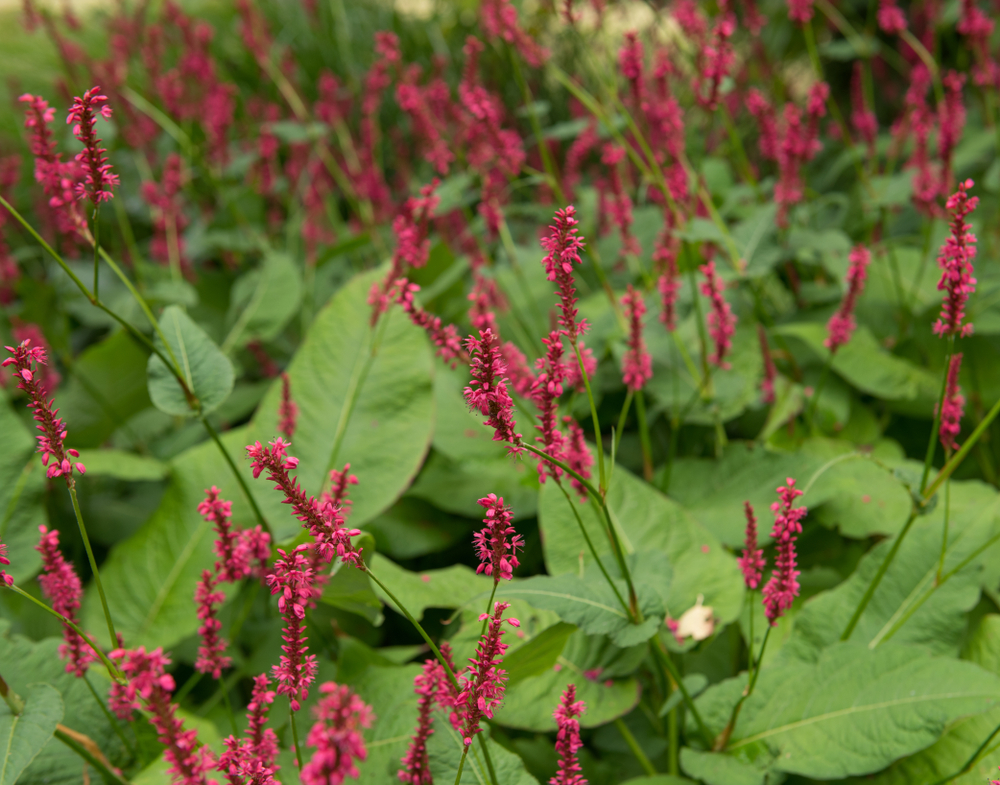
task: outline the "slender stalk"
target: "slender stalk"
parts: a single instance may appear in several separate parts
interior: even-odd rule
[[[117,774],[107,765],[101,761],[75,739],[60,725],[55,730],[54,737],[68,747],[97,771],[108,784],[115,785],[128,785],[128,781]]]
[[[205,414],[199,410],[198,416],[204,427],[218,448],[236,479],[258,522],[264,531],[271,533],[269,525],[254,498],[244,478],[220,438],[218,433],[210,423]]]
[[[634,397],[634,392],[629,388],[619,416],[616,435],[615,448],[615,452],[617,452],[618,445],[620,444],[622,433],[623,435],[627,415]]]
[[[925,501],[933,497],[942,484],[950,477],[1000,412],[1000,401],[999,399],[986,416],[969,436],[963,445],[939,472],[932,483],[922,494]]]
[[[290,705],[289,710],[290,722],[296,758],[297,767],[300,773],[302,771],[303,765],[302,755],[296,723],[296,714]]]
[[[230,724],[233,736],[237,737],[239,733],[232,707],[231,701],[229,695],[229,690],[224,682],[220,685],[221,687],[222,698]]]
[[[657,772],[655,768],[624,721],[620,717],[615,720],[616,729],[618,729],[630,750],[647,775],[651,777],[655,776]]]
[[[636,404],[636,408],[643,462],[643,474],[646,481],[651,483],[653,480],[653,471],[651,443],[648,425],[646,415],[646,410],[643,391],[640,389],[635,393]]]
[[[747,603],[749,608],[748,651],[748,678],[752,678],[754,670],[753,646],[754,642],[754,605],[753,601],[754,593],[754,589],[749,589],[747,595]]]
[[[124,733],[118,720],[105,703],[101,699],[90,681],[89,675],[85,673],[82,679],[86,684],[95,701],[103,713],[117,735],[129,753],[133,760],[138,760],[138,753],[134,746],[131,744]]]
[[[765,634],[758,657],[757,666],[748,676],[748,683],[742,695],[734,707],[727,725],[715,740],[712,747],[713,751],[723,751],[728,743],[735,726],[740,711],[743,704],[752,693],[759,675],[760,667],[772,627],[769,625]]]
[[[100,230],[99,217],[99,207],[95,205],[92,216],[92,220],[94,243],[93,272],[93,293],[95,298],[99,297],[99,234]]]
[[[456,777],[455,781],[455,785],[460,785],[461,780],[464,767],[466,759],[470,745],[463,745],[464,747],[463,751],[458,768]]]
[[[603,445],[599,420],[589,378],[584,365],[577,341],[573,341],[573,346],[584,383],[590,407],[593,423],[596,449],[598,456],[599,478],[599,487],[602,499],[607,490],[604,461]]]
[[[840,638],[841,642],[848,640],[895,557],[905,537],[916,518],[918,513],[917,505],[913,505],[910,515],[906,523],[896,538],[891,549],[883,561],[858,605],[853,615]]]
[[[669,773],[675,776],[679,775],[679,710],[676,705],[669,713],[668,718],[668,765]]]
[[[61,621],[79,635],[98,656],[109,672],[113,679],[122,684],[128,683],[118,668],[104,653],[76,624],[41,601],[26,592],[15,584],[6,587],[32,602]]]
[[[991,733],[976,750],[963,767],[958,772],[936,781],[933,785],[945,785],[970,771],[979,759],[989,744],[1000,731],[1000,725],[997,725]]]
[[[117,646],[118,640],[97,565],[78,501],[74,478],[67,476],[67,486],[70,494],[75,515],[88,558],[93,574],[95,584],[98,591],[109,632],[111,646]]]
[[[483,619],[483,623],[481,628],[480,637],[481,638],[485,635],[489,620],[489,616],[493,609],[493,604],[497,587],[499,582],[499,579],[494,579],[493,587],[486,608],[486,618]]]
[[[683,682],[682,678],[671,658],[657,635],[650,643],[650,649],[653,653],[654,659],[660,667],[668,673],[672,681],[681,692],[684,703],[695,719],[700,734],[707,747],[711,745],[711,736],[704,722]]]
[[[944,518],[941,548],[937,572],[936,573],[935,584],[939,585],[941,581],[944,565],[948,542],[949,526],[950,500],[950,478],[945,485],[945,499]]]
[[[947,341],[943,376],[938,399],[934,414],[933,423],[926,452],[922,476],[919,490],[922,495],[925,490],[936,448],[942,408],[947,389],[947,377],[950,360],[954,350],[954,335],[950,335]]]

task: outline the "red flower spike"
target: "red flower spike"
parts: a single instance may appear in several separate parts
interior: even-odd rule
[[[541,434],[544,451],[555,458],[562,459],[564,450],[564,438],[558,427],[558,400],[563,392],[563,382],[566,366],[563,362],[562,330],[555,330],[546,338],[542,339],[546,349],[546,354],[536,362],[537,373],[530,394],[539,409],[539,423],[536,427]],[[562,469],[544,460],[540,460],[538,465],[539,481],[544,483],[547,476],[552,476],[557,479],[562,476]]]
[[[549,780],[549,785],[587,785],[587,780],[582,776],[577,754],[583,745],[580,736],[579,718],[586,710],[585,702],[576,700],[576,689],[574,684],[569,684],[562,695],[559,705],[553,713],[557,726],[556,752],[558,756],[558,770],[556,775]]]
[[[581,264],[580,251],[584,245],[583,238],[578,235],[576,212],[571,204],[568,208],[556,210],[554,224],[550,226],[551,236],[542,239],[541,245],[547,253],[542,262],[546,270],[547,280],[557,282],[561,313],[560,323],[572,343],[588,329],[585,320],[577,320],[578,312],[576,306],[577,298],[573,275],[573,264]]]
[[[411,282],[404,277],[397,280],[394,287],[397,292],[397,301],[408,315],[413,323],[427,332],[428,336],[437,347],[437,355],[454,369],[460,361],[468,363],[468,357],[463,348],[456,328],[453,324],[443,325],[441,318],[428,313],[416,304],[414,297],[421,287]]]
[[[466,746],[471,745],[473,736],[481,731],[480,722],[484,716],[488,719],[493,719],[493,710],[502,700],[507,678],[506,673],[499,665],[508,646],[500,641],[504,632],[501,628],[504,613],[510,605],[505,602],[495,602],[493,615],[483,613],[479,621],[490,620],[485,635],[480,639],[475,657],[470,659],[470,664],[460,677],[461,690],[455,702],[462,710],[462,726],[460,731]],[[509,617],[508,622],[515,627],[520,627],[520,621]]]
[[[787,0],[788,8],[788,15],[789,19],[803,26],[811,20],[814,12],[813,5],[813,0]]]
[[[776,625],[777,621],[791,606],[800,589],[797,579],[799,572],[796,568],[795,540],[802,530],[801,520],[807,512],[807,507],[792,508],[793,501],[804,493],[794,487],[795,480],[787,477],[787,486],[782,486],[777,489],[781,502],[772,503],[771,509],[775,515],[775,521],[771,534],[776,544],[777,551],[774,570],[771,578],[763,590],[763,602],[767,619],[772,626]]]
[[[706,279],[700,286],[701,293],[711,301],[711,309],[706,318],[709,333],[715,344],[715,349],[709,361],[723,369],[728,369],[731,365],[724,359],[730,349],[737,319],[723,296],[724,285],[717,274],[714,261],[709,261],[701,267]]]
[[[308,698],[308,686],[314,681],[318,667],[315,655],[308,654],[307,639],[305,632],[305,611],[320,593],[314,584],[314,575],[307,553],[311,546],[302,543],[289,554],[278,548],[280,557],[275,563],[273,572],[266,579],[272,594],[279,594],[279,610],[285,621],[282,638],[286,642],[282,647],[283,654],[278,665],[272,666],[274,677],[278,683],[277,692],[288,696],[292,710],[299,711],[300,701]]]
[[[945,395],[941,409],[941,416],[939,434],[942,446],[947,450],[954,451],[958,449],[956,438],[960,432],[961,421],[964,413],[965,398],[961,393],[958,381],[959,373],[963,357],[963,353],[957,353],[951,356],[947,373]]]
[[[771,354],[766,331],[762,324],[758,322],[757,327],[764,368],[764,374],[761,382],[762,398],[763,403],[769,405],[775,403],[775,391],[774,387],[777,375],[776,368]]]
[[[345,463],[343,470],[332,469],[329,474],[331,487],[330,491],[321,494],[321,502],[332,504],[340,513],[345,520],[349,514],[352,501],[348,498],[349,486],[359,484],[357,476],[349,473],[351,463]]]
[[[442,681],[448,681],[443,667],[437,659],[427,659],[422,670],[414,679],[414,691],[418,697],[418,721],[417,728],[406,753],[401,760],[402,767],[398,773],[399,780],[410,785],[432,785],[433,779],[431,774],[426,744],[433,732],[432,713],[435,705],[447,705],[447,692],[442,693]],[[446,702],[442,703],[441,697],[446,697]]]
[[[466,339],[466,348],[471,358],[470,369],[472,380],[463,393],[469,406],[487,417],[484,423],[494,429],[494,440],[509,443],[508,453],[519,454],[523,451],[520,434],[514,431],[516,425],[513,418],[513,401],[507,391],[505,375],[507,368],[502,358],[495,338],[490,330],[480,332],[480,339],[470,336]]]
[[[951,215],[951,233],[939,252],[938,263],[942,273],[937,290],[945,292],[940,316],[933,326],[934,333],[939,336],[969,336],[973,331],[973,324],[962,324],[965,317],[965,306],[970,295],[974,292],[976,281],[972,276],[977,241],[965,219],[977,206],[979,197],[969,197],[968,190],[975,184],[969,179],[959,184],[958,189],[947,201],[946,207]]]
[[[758,548],[757,522],[753,508],[749,501],[744,501],[744,508],[746,520],[745,546],[742,555],[738,560],[747,588],[752,590],[759,587],[765,565],[763,550]]]
[[[512,522],[513,516],[510,508],[504,505],[503,498],[491,493],[486,497],[479,499],[477,503],[486,509],[483,523],[487,525],[474,535],[474,543],[480,563],[476,570],[477,574],[485,572],[487,576],[493,577],[495,583],[502,579],[512,580],[512,570],[520,566],[516,554],[524,545],[523,537],[515,532]]]
[[[297,419],[299,411],[297,405],[293,399],[291,393],[291,388],[289,376],[286,372],[281,372],[282,390],[282,397],[279,406],[279,418],[278,429],[289,441],[293,438],[297,423]]]
[[[0,543],[0,566],[9,566],[11,562],[8,557],[8,547],[5,543]],[[9,587],[14,585],[14,578],[4,571],[5,570],[0,569],[0,583]]]
[[[30,339],[21,342],[17,347],[5,346],[12,356],[0,363],[0,367],[15,366],[13,374],[18,380],[18,388],[24,391],[28,398],[28,407],[34,410],[33,419],[39,424],[35,427],[42,432],[38,437],[38,451],[42,456],[42,462],[47,468],[47,477],[52,478],[64,475],[68,484],[73,483],[72,473],[74,469],[82,474],[86,471],[85,466],[79,461],[70,462],[70,458],[79,458],[79,453],[74,449],[66,449],[63,444],[67,434],[62,418],[55,417],[59,410],[52,408],[54,400],[46,400],[40,381],[36,376],[35,363],[46,365],[45,351],[40,347],[31,347]]]
[[[589,480],[591,476],[590,468],[594,463],[594,458],[590,453],[582,427],[571,416],[564,416],[563,421],[568,434],[564,441],[564,458],[567,465],[582,477]],[[579,493],[582,500],[586,501],[588,493],[584,485],[574,477],[570,477],[570,484]]]
[[[896,4],[896,0],[880,0],[877,15],[878,24],[881,30],[889,35],[898,35],[907,29],[907,23],[905,14]]]
[[[642,334],[642,318],[646,311],[645,303],[641,293],[635,290],[630,283],[626,293],[621,300],[629,326],[628,349],[623,357],[622,364],[623,382],[630,391],[640,391],[652,377],[652,361],[645,344]]]
[[[225,601],[225,593],[215,590],[219,582],[210,570],[204,570],[196,587],[195,600],[197,607],[197,616],[202,622],[198,630],[201,640],[195,665],[195,670],[206,675],[211,675],[213,679],[219,680],[223,670],[229,667],[232,658],[224,655],[228,644],[225,639],[218,636],[223,624],[217,617],[218,607]]]
[[[49,599],[54,610],[74,623],[78,622],[77,613],[80,609],[83,592],[82,584],[72,565],[66,561],[59,548],[59,532],[55,529],[50,531],[43,525],[38,528],[42,535],[36,549],[42,558],[43,572],[38,579],[44,596]],[[82,678],[86,673],[90,663],[96,659],[96,655],[80,635],[67,625],[63,625],[64,643],[59,646],[59,656],[67,660],[66,671]],[[3,559],[0,563],[10,563]]]
[[[313,710],[316,720],[307,737],[306,744],[316,749],[310,760],[302,769],[300,777],[303,785],[338,785],[347,777],[357,778],[359,773],[354,760],[364,761],[368,756],[361,730],[371,726],[375,719],[372,709],[345,685],[338,685],[332,681],[320,685],[321,698]]]
[[[849,341],[856,327],[854,312],[857,300],[863,291],[871,256],[869,250],[859,245],[852,249],[849,255],[850,264],[847,276],[848,289],[838,309],[827,323],[828,336],[823,343],[832,352],[836,352],[838,348]]]
[[[95,86],[84,93],[83,97],[76,97],[67,117],[67,123],[74,123],[73,133],[84,146],[84,150],[75,157],[84,166],[86,173],[86,182],[76,184],[76,192],[79,199],[89,198],[96,208],[101,202],[112,198],[112,188],[120,183],[118,176],[113,174],[105,156],[106,150],[100,146],[101,141],[95,134],[94,127],[96,122],[95,111],[99,112],[105,119],[110,119],[112,112],[107,103],[107,97],[99,94],[100,88]]]

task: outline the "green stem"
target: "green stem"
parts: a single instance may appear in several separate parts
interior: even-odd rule
[[[758,657],[757,667],[748,674],[748,683],[746,688],[731,712],[731,716],[724,729],[715,740],[712,747],[713,751],[723,751],[727,746],[739,715],[742,705],[753,692],[761,667],[762,660],[772,627],[769,625],[764,637]],[[753,664],[751,655],[751,665]]]
[[[947,379],[950,360],[954,350],[955,335],[950,335],[946,345],[944,371],[938,399],[934,414],[933,423],[926,452],[922,476],[919,490],[922,495],[925,490],[935,452],[938,436],[942,406],[947,390]]]
[[[297,728],[295,712],[290,705],[289,710],[290,722],[293,740],[293,745],[295,749],[296,761],[299,772],[302,772],[303,764],[302,755]]]
[[[650,483],[653,481],[653,471],[651,443],[648,425],[646,415],[646,410],[643,391],[640,389],[635,393],[637,418],[638,422],[641,448],[643,460],[643,469],[644,479]]]
[[[493,610],[493,605],[495,594],[499,581],[499,580],[495,578],[489,600],[486,607],[486,618],[483,619],[483,623],[481,628],[480,637],[481,639],[485,634],[489,621],[489,617]]]
[[[841,642],[849,639],[866,608],[901,546],[902,542],[916,518],[918,513],[918,509],[915,504],[907,521],[895,540],[891,549],[877,571],[840,638]]]
[[[657,635],[650,642],[650,648],[657,663],[664,669],[681,692],[684,703],[694,718],[699,729],[700,734],[706,746],[711,746],[711,736],[685,685],[681,676],[671,658]]]
[[[994,737],[1000,732],[1000,725],[997,725],[988,737],[982,743],[959,771],[942,779],[936,781],[933,785],[945,785],[952,782],[959,777],[969,772],[976,763]]]
[[[198,416],[204,427],[218,448],[240,486],[258,522],[264,531],[271,533],[270,527],[257,504],[243,476],[240,472],[217,432],[210,423],[206,415],[199,411]]]
[[[629,748],[642,768],[648,776],[652,777],[657,774],[656,770],[646,754],[644,752],[633,734],[620,717],[615,720],[615,724]]]
[[[996,417],[1000,414],[1000,400],[999,399],[984,418],[970,435],[962,446],[940,471],[931,484],[922,495],[925,501],[933,497],[942,484],[948,479],[961,463],[969,452]]]
[[[195,671],[176,693],[173,698],[173,702],[179,706],[183,700],[197,684],[201,679],[203,675],[201,672]]]
[[[95,298],[99,298],[99,234],[100,230],[99,219],[99,206],[95,205],[92,216],[93,233],[94,239],[93,275],[94,279],[93,288],[93,293]]]
[[[121,741],[133,760],[138,760],[138,752],[129,741],[124,733],[118,720],[105,703],[100,697],[90,681],[89,675],[85,673],[82,679],[86,684],[95,701],[103,713],[116,734]]]
[[[603,445],[600,426],[595,403],[588,375],[584,366],[581,353],[579,349],[578,343],[575,339],[572,343],[586,391],[592,416],[599,471],[599,487],[602,498],[606,490],[606,481],[603,450]]]
[[[110,637],[109,646],[117,647],[118,640],[97,565],[79,504],[74,480],[71,476],[67,476],[67,484],[78,526],[93,574],[96,587],[100,598]]]
[[[460,785],[466,759],[470,745],[464,744],[463,752],[460,760],[455,781],[455,785]]]
[[[233,711],[228,689],[225,683],[220,684],[223,701],[231,727],[233,737],[239,737],[239,732]]]
[[[91,766],[111,785],[128,785],[128,782],[93,755],[80,743],[58,726],[52,735],[68,747]]]
[[[753,601],[754,593],[754,589],[749,589],[747,595],[747,602],[749,610],[749,618],[748,657],[748,678],[752,678],[754,670],[754,659],[753,655],[754,635],[754,605]]]
[[[128,683],[118,668],[104,653],[76,624],[41,601],[14,584],[6,587],[27,599],[55,617],[79,635],[95,653],[108,670],[113,679],[122,684]]]
[[[668,763],[669,773],[675,776],[679,775],[679,710],[676,705],[670,712],[668,716]]]
[[[615,444],[615,452],[616,454],[623,433],[628,412],[634,397],[634,392],[629,388],[618,420],[618,423]]]
[[[950,498],[950,479],[945,485],[945,503],[943,528],[941,548],[938,567],[935,580],[936,584],[940,584],[942,577],[948,542],[949,526]]]

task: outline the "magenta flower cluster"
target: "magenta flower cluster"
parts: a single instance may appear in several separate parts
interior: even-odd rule
[[[43,593],[50,601],[53,609],[71,622],[78,623],[77,613],[80,609],[83,592],[82,584],[74,568],[64,557],[59,548],[59,532],[42,525],[38,528],[42,535],[36,549],[42,558],[42,573],[38,579]],[[97,658],[94,652],[78,633],[68,625],[63,624],[63,641],[59,649],[60,657],[67,660],[66,670],[80,678],[86,674],[89,664]]]
[[[484,528],[476,533],[473,540],[480,563],[475,571],[493,577],[495,583],[502,579],[511,580],[513,571],[519,564],[516,554],[524,545],[523,537],[517,534],[512,524],[513,516],[511,509],[504,504],[503,498],[492,493],[478,500],[478,504],[485,508]]]
[[[76,158],[82,164],[86,174],[85,182],[76,183],[76,192],[79,199],[89,198],[96,207],[101,202],[112,198],[112,190],[119,182],[119,177],[113,173],[105,155],[106,150],[100,146],[101,141],[95,134],[96,112],[106,119],[110,119],[112,112],[107,103],[107,96],[101,95],[99,86],[86,91],[82,97],[76,97],[67,117],[67,123],[73,123],[73,133],[85,147]]]
[[[828,335],[824,344],[831,352],[835,352],[841,346],[849,341],[856,327],[854,312],[857,300],[863,291],[871,256],[869,250],[859,245],[852,249],[849,255],[849,268],[847,276],[848,289],[838,309],[829,320],[827,326]]]
[[[804,493],[795,487],[795,480],[787,477],[786,486],[780,486],[777,491],[781,501],[773,503],[771,507],[776,519],[770,534],[776,545],[776,555],[774,571],[771,578],[763,588],[763,601],[767,618],[771,625],[775,625],[777,621],[791,606],[799,591],[795,544],[797,537],[802,531],[801,521],[808,509],[804,507],[793,508],[794,500]]]
[[[979,197],[970,197],[968,191],[974,184],[969,178],[958,185],[958,190],[947,200],[946,207],[951,215],[950,234],[939,252],[938,262],[943,272],[937,288],[945,293],[940,316],[933,326],[934,333],[939,336],[967,336],[973,332],[973,324],[962,324],[965,317],[965,306],[970,295],[974,292],[976,279],[972,277],[973,263],[976,253],[976,239],[965,219],[977,206]]]
[[[553,713],[557,726],[556,752],[558,757],[558,768],[556,776],[549,780],[549,785],[587,785],[587,780],[582,776],[577,754],[582,745],[580,734],[579,718],[584,713],[586,706],[584,702],[576,699],[576,686],[570,683],[562,695],[560,703]]]

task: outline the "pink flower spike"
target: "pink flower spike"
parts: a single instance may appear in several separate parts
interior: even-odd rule
[[[961,421],[964,413],[965,398],[961,393],[958,381],[959,373],[963,357],[963,353],[956,353],[951,356],[947,373],[945,395],[941,409],[941,414],[939,434],[942,445],[948,453],[958,449],[956,438],[960,432]]]
[[[807,507],[792,508],[793,501],[804,492],[795,488],[795,480],[787,477],[787,486],[781,486],[776,490],[782,502],[770,505],[776,519],[771,534],[775,542],[777,551],[774,570],[771,578],[763,590],[763,603],[765,607],[765,613],[771,626],[776,625],[777,621],[791,606],[800,589],[797,579],[799,572],[796,568],[795,540],[802,531],[801,520],[807,512]]]
[[[225,655],[227,641],[219,636],[222,624],[217,617],[218,608],[225,599],[225,593],[215,590],[218,583],[211,570],[204,570],[196,587],[195,600],[197,607],[197,615],[202,623],[198,630],[202,642],[199,647],[195,668],[199,673],[211,675],[213,679],[219,680],[224,669],[228,668],[231,663],[231,658]]]
[[[706,279],[700,286],[701,293],[711,301],[711,309],[706,319],[709,333],[715,344],[715,349],[709,361],[723,369],[727,369],[731,366],[724,359],[731,346],[737,320],[730,307],[723,297],[723,283],[717,274],[714,261],[709,261],[701,267]]]
[[[787,0],[788,8],[788,18],[802,26],[806,24],[812,19],[814,11],[813,6],[813,0]]]
[[[581,774],[581,768],[577,759],[577,753],[583,745],[580,736],[579,718],[586,709],[585,702],[576,700],[576,689],[574,684],[569,684],[563,694],[559,705],[553,713],[557,726],[556,752],[558,756],[558,770],[556,776],[550,779],[549,785],[587,785],[587,781]]]
[[[408,315],[413,323],[427,332],[429,338],[438,347],[437,354],[454,369],[459,362],[468,362],[468,356],[464,350],[455,325],[444,325],[440,317],[434,316],[421,308],[415,301],[414,296],[421,288],[404,277],[396,280],[397,301]]]
[[[978,205],[978,197],[969,197],[968,190],[975,184],[969,179],[959,184],[958,189],[947,201],[946,207],[951,215],[951,233],[940,250],[938,260],[942,273],[937,290],[945,292],[940,316],[933,326],[934,333],[939,336],[969,336],[973,331],[973,324],[962,324],[965,317],[965,306],[969,297],[975,290],[976,279],[972,277],[977,241],[965,219]]]
[[[11,562],[8,557],[8,547],[5,543],[0,543],[0,566],[9,566]],[[7,586],[13,586],[14,582],[14,578],[4,571],[0,569],[0,584]]]
[[[80,609],[83,592],[82,584],[72,565],[66,561],[59,548],[59,532],[55,529],[50,531],[43,525],[38,528],[42,535],[36,549],[42,557],[43,572],[38,579],[45,597],[49,599],[54,610],[74,623],[78,622],[77,613]],[[78,677],[85,676],[90,662],[96,660],[96,655],[80,635],[67,625],[63,625],[64,643],[59,646],[60,657],[67,659],[66,672],[73,673]],[[0,563],[10,563],[3,559]]]
[[[540,432],[544,451],[558,460],[563,458],[564,437],[558,428],[558,400],[563,392],[563,382],[567,365],[563,363],[562,330],[554,330],[548,337],[542,339],[546,349],[545,357],[538,359],[536,366],[538,371],[529,395],[539,409],[539,425],[535,427]],[[538,465],[539,481],[543,483],[550,474],[557,479],[562,475],[562,470],[548,461],[540,460]]]
[[[474,535],[474,542],[480,563],[476,571],[493,577],[495,583],[502,579],[512,580],[512,570],[520,566],[516,554],[524,545],[523,537],[515,533],[515,529],[512,524],[512,513],[510,508],[504,505],[503,498],[492,494],[478,500],[478,504],[485,508],[486,512],[483,521],[486,526]]]
[[[776,368],[770,350],[766,330],[762,324],[758,322],[757,327],[764,367],[764,374],[761,383],[762,399],[765,404],[769,405],[775,403],[775,391],[774,387],[777,375]]]
[[[286,372],[282,372],[281,376],[282,386],[282,397],[279,406],[279,418],[278,431],[284,435],[289,441],[293,438],[296,427],[299,410],[297,405],[291,395],[291,388],[289,376]]]
[[[101,202],[112,198],[112,188],[120,183],[118,176],[113,174],[105,156],[106,150],[100,146],[101,141],[96,135],[94,129],[96,119],[94,114],[96,109],[105,119],[110,119],[112,112],[107,103],[107,97],[99,94],[100,88],[95,86],[84,93],[83,97],[76,97],[67,117],[67,123],[74,123],[73,134],[84,144],[84,150],[75,157],[84,165],[87,172],[86,183],[78,183],[76,187],[78,199],[89,198],[96,208]]]
[[[316,749],[311,758],[301,771],[302,785],[339,785],[347,777],[356,778],[360,775],[354,760],[364,761],[368,756],[361,730],[371,727],[375,719],[372,709],[345,685],[338,685],[332,681],[323,683],[320,687],[321,698],[313,710],[316,721],[307,735],[306,744]]]
[[[28,407],[34,410],[33,419],[39,424],[35,427],[40,431],[37,450],[42,456],[42,462],[47,468],[47,478],[65,476],[68,485],[73,483],[72,473],[73,467],[82,473],[84,468],[81,462],[71,463],[64,445],[67,433],[63,420],[55,416],[59,411],[52,408],[54,400],[47,400],[41,383],[32,371],[35,363],[46,365],[45,351],[40,347],[31,347],[31,339],[26,339],[16,347],[8,346],[4,347],[13,355],[0,363],[0,367],[15,366],[13,374],[18,380],[18,388],[24,391],[28,398]]]
[[[863,291],[871,258],[870,252],[864,246],[858,245],[853,248],[849,255],[850,266],[847,275],[848,289],[837,311],[829,320],[827,325],[828,335],[823,344],[833,353],[849,341],[856,327],[854,312],[857,300]]]
[[[896,0],[880,0],[877,16],[878,25],[882,31],[889,35],[898,35],[907,29],[907,23],[905,14],[896,4]]]
[[[757,522],[753,508],[749,501],[744,501],[744,508],[746,519],[746,525],[745,544],[742,556],[738,560],[747,588],[751,590],[758,588],[765,565],[762,549],[758,548]]]
[[[321,494],[321,502],[328,502],[334,506],[345,520],[349,514],[352,501],[348,496],[350,485],[357,485],[359,481],[356,475],[349,473],[351,463],[345,463],[343,470],[332,469],[329,474],[331,487],[330,491]]]
[[[554,224],[550,226],[552,232],[550,236],[542,239],[541,244],[547,255],[543,258],[542,263],[546,269],[547,279],[557,283],[561,313],[560,322],[571,342],[575,342],[587,329],[586,320],[577,320],[578,312],[576,306],[577,299],[575,285],[573,278],[573,264],[581,264],[580,251],[584,245],[584,240],[578,233],[575,207],[571,205],[563,209],[556,210]]]
[[[272,594],[279,594],[278,608],[285,622],[282,636],[285,642],[279,664],[271,667],[278,683],[277,692],[288,696],[292,710],[299,711],[300,701],[308,698],[308,687],[315,678],[318,667],[315,655],[308,654],[307,639],[305,632],[305,611],[320,593],[314,584],[314,575],[307,553],[311,547],[307,544],[300,544],[289,554],[278,548],[280,558],[275,562],[274,570],[266,579]]]
[[[564,416],[563,421],[568,434],[564,441],[564,457],[567,464],[582,477],[589,480],[591,476],[590,468],[594,463],[594,458],[590,453],[582,427],[570,416]],[[571,486],[579,493],[581,500],[586,501],[589,496],[585,486],[574,477],[570,477]]]
[[[437,659],[432,658],[425,661],[422,671],[414,678],[414,691],[418,697],[418,721],[417,728],[406,753],[401,761],[402,767],[398,773],[399,780],[410,785],[432,785],[433,781],[426,747],[427,741],[433,732],[432,713],[435,705],[449,706],[451,702],[447,686],[448,680],[443,667]]]
[[[470,335],[466,340],[466,348],[471,358],[470,369],[472,380],[463,393],[469,406],[487,417],[484,423],[495,430],[493,441],[507,442],[509,454],[520,454],[523,450],[521,443],[521,434],[515,432],[516,425],[513,418],[513,401],[507,391],[505,374],[507,369],[499,350],[496,339],[490,330],[480,331],[479,340]]]
[[[508,646],[500,641],[504,632],[501,628],[504,613],[510,605],[505,602],[495,602],[493,615],[482,614],[481,620],[489,620],[486,633],[480,639],[475,657],[470,659],[470,664],[460,677],[461,690],[455,701],[463,716],[462,726],[460,732],[466,746],[471,744],[474,735],[480,732],[480,722],[484,716],[489,719],[493,719],[493,709],[501,702],[505,689],[506,673],[499,665]],[[512,626],[519,626],[517,619],[508,619]]]
[[[629,284],[626,294],[622,297],[622,303],[629,326],[628,347],[622,362],[623,382],[630,391],[640,391],[652,376],[652,362],[642,335],[642,318],[646,311],[645,303],[641,293],[637,291]]]

